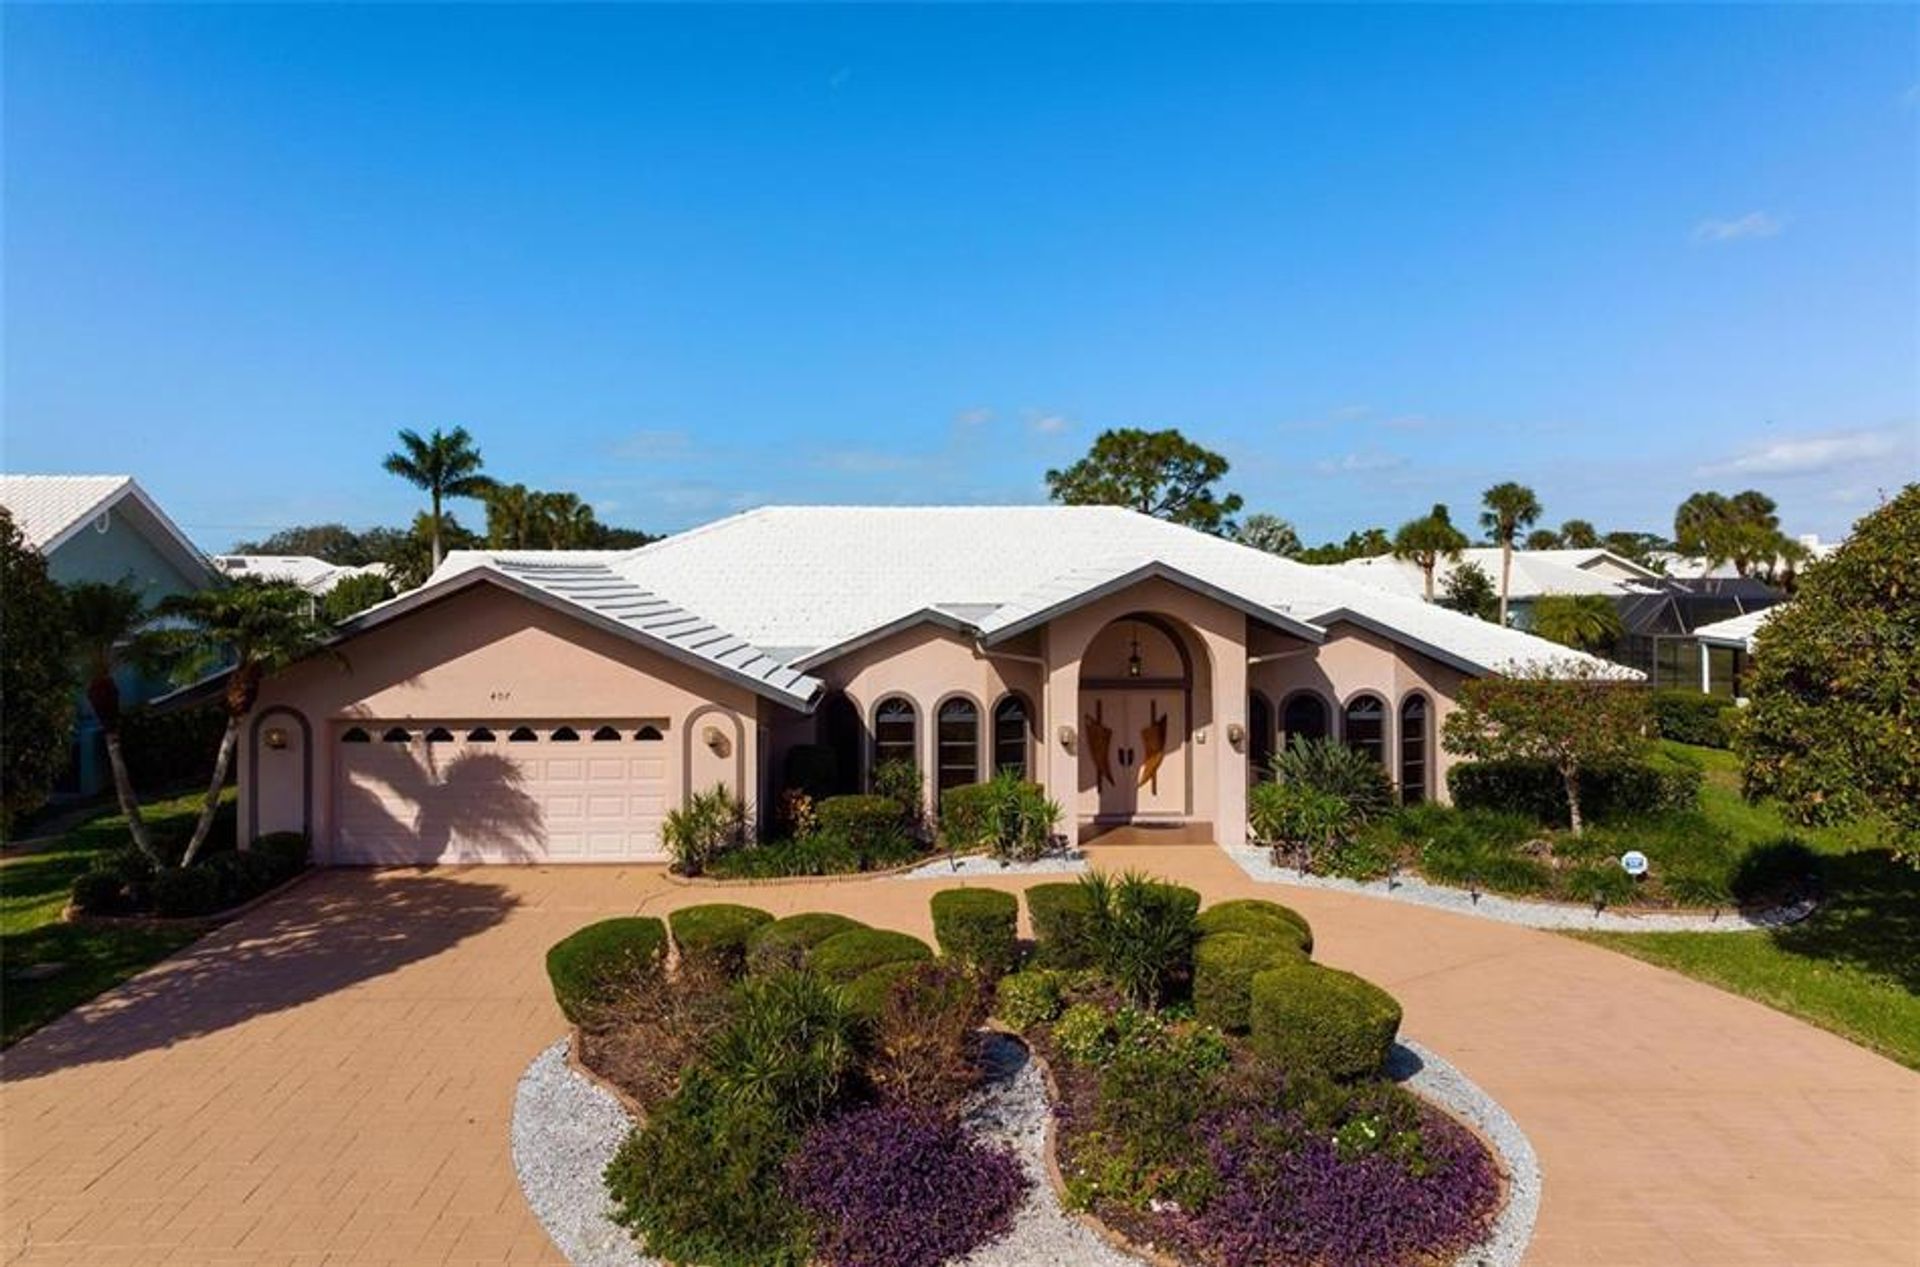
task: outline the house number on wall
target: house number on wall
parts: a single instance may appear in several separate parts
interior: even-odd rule
[[[489,698],[493,701],[504,701],[511,698],[511,691],[502,690],[490,691]]]

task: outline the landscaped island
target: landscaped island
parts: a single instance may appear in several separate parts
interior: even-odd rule
[[[712,904],[592,925],[552,948],[547,968],[585,1066],[619,1091],[641,1119],[605,1171],[615,1217],[657,1259],[722,1267],[815,1262],[853,1267],[933,1267],[1012,1233],[1032,1203],[1021,1160],[971,1127],[1000,1028],[1017,1032],[1050,1069],[1064,1200],[1128,1241],[1201,1265],[1420,1264],[1446,1261],[1486,1238],[1502,1198],[1499,1169],[1475,1134],[1387,1079],[1383,1070],[1401,1018],[1397,1003],[1367,981],[1311,962],[1312,935],[1302,917],[1272,902],[1233,901],[1202,911],[1194,891],[1135,875],[1094,874],[1075,884],[1039,885],[1026,894],[1035,943],[1016,941],[1017,898],[985,889],[947,889],[931,899],[938,953],[918,939],[821,912],[776,919],[752,907]]]

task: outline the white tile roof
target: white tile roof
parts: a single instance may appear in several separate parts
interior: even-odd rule
[[[7,508],[26,541],[43,555],[51,553],[87,526],[127,503],[137,508],[135,518],[143,521],[145,536],[164,551],[173,554],[179,567],[190,575],[212,575],[206,557],[130,475],[40,475],[0,474],[0,504]]]
[[[1648,592],[1651,585],[1637,581],[1621,580],[1589,570],[1586,565],[1608,556],[1605,551],[1549,550],[1513,552],[1510,597],[1524,601],[1551,594],[1623,596]],[[1425,581],[1417,564],[1386,554],[1323,566],[1356,581],[1406,596],[1421,597]],[[1496,547],[1476,547],[1465,549],[1457,562],[1442,559],[1435,569],[1435,591],[1441,592],[1447,579],[1458,566],[1471,562],[1482,569],[1498,588],[1501,570],[1501,551]]]
[[[1333,569],[1310,567],[1117,507],[822,507],[768,507],[723,519],[621,555],[596,555],[590,562],[752,646],[791,664],[931,610],[972,626],[987,637],[1136,570],[1159,568],[1266,614],[1274,623],[1318,626],[1347,618],[1473,672],[1492,672],[1522,664],[1592,660],[1542,639],[1352,581]],[[465,568],[580,559],[577,554],[454,555],[435,579]]]
[[[1697,640],[1712,645],[1737,648],[1751,652],[1754,639],[1760,629],[1781,607],[1774,606],[1699,626],[1692,632]]]
[[[227,576],[249,576],[291,583],[316,596],[324,596],[346,578],[367,574],[387,575],[387,567],[381,563],[358,566],[337,565],[313,556],[220,555],[213,557],[213,564]]]

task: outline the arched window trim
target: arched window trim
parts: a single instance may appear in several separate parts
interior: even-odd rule
[[[397,726],[386,729],[380,737],[382,742],[389,743],[410,743],[412,736],[406,728]]]
[[[1339,734],[1339,724],[1343,711],[1326,695],[1313,687],[1299,687],[1288,691],[1282,696],[1275,714],[1277,751],[1283,751],[1291,744],[1293,737],[1286,724],[1287,714],[1296,701],[1303,697],[1316,701],[1320,707],[1324,729],[1322,738],[1337,739]]]
[[[520,726],[513,729],[508,736],[508,743],[531,743],[538,742],[539,736],[530,726]]]
[[[957,691],[946,694],[938,700],[932,714],[933,764],[936,797],[948,786],[963,786],[981,781],[981,756],[982,724],[985,715],[978,699],[968,692]],[[955,771],[964,769],[968,776],[950,784],[946,782],[947,768],[947,746],[942,735],[942,727],[947,710],[956,703],[965,704],[972,712],[972,736],[970,744],[970,760],[965,767],[954,766]]]
[[[905,692],[889,691],[875,701],[869,714],[868,740],[868,781],[870,786],[873,771],[885,759],[909,759],[919,768],[925,768],[920,755],[921,733],[919,723],[922,712],[916,700]],[[883,744],[880,731],[882,710],[896,701],[906,705],[911,719],[912,733],[907,745],[908,754],[903,758],[897,753],[884,758],[881,754]],[[892,748],[900,746],[894,741],[887,741],[885,746]]]
[[[343,732],[340,738],[340,743],[353,744],[366,744],[371,742],[371,737],[365,729],[355,725]]]
[[[491,742],[496,741],[496,734],[491,728],[481,726],[470,729],[466,735],[466,741],[474,743]]]
[[[426,742],[430,744],[448,743],[454,741],[454,736],[448,728],[440,726],[435,726],[427,731],[424,737]]]
[[[602,725],[594,730],[590,737],[593,742],[612,742],[621,740],[623,736],[618,728],[608,725]]]
[[[1433,701],[1425,691],[1413,690],[1402,696],[1396,711],[1399,752],[1396,763],[1396,782],[1401,789],[1403,803],[1416,804],[1431,800],[1434,788],[1434,772],[1433,747],[1436,711]],[[1410,767],[1406,750],[1410,729],[1407,723],[1407,709],[1416,702],[1424,710],[1418,736],[1420,747],[1418,763],[1420,779],[1418,797],[1407,801],[1407,772]]]
[[[1394,750],[1392,739],[1392,725],[1395,715],[1384,696],[1372,689],[1361,689],[1351,694],[1342,704],[1339,712],[1340,742],[1349,747],[1355,747],[1351,734],[1352,712],[1355,707],[1369,700],[1378,706],[1380,715],[1377,758],[1383,767],[1391,772],[1391,761]]]
[[[1029,780],[1033,777],[1035,736],[1037,732],[1035,714],[1030,698],[1022,690],[1007,690],[995,700],[990,717],[987,739],[991,767],[988,774],[996,776],[1011,763],[1002,761],[1001,744],[1001,713],[1010,704],[1017,705],[1021,711],[1020,760],[1017,767],[1020,779]]]
[[[578,731],[571,726],[563,725],[554,729],[549,736],[549,742],[578,742],[580,738]]]
[[[664,738],[662,730],[657,726],[651,724],[641,725],[634,735],[635,741],[646,742],[661,742]]]

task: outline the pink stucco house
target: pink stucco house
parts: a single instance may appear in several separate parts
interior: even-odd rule
[[[740,514],[626,553],[454,553],[424,586],[366,612],[342,630],[336,657],[316,656],[271,678],[245,731],[240,764],[242,835],[305,829],[323,863],[658,861],[661,817],[692,791],[723,784],[759,807],[774,803],[788,750],[803,743],[829,746],[849,787],[888,757],[911,757],[924,773],[928,798],[1012,766],[1045,786],[1083,837],[1115,824],[1178,824],[1227,844],[1244,842],[1249,779],[1290,735],[1334,735],[1379,757],[1408,800],[1446,795],[1438,730],[1466,678],[1578,655],[1530,636],[1116,507],[775,507]]]

